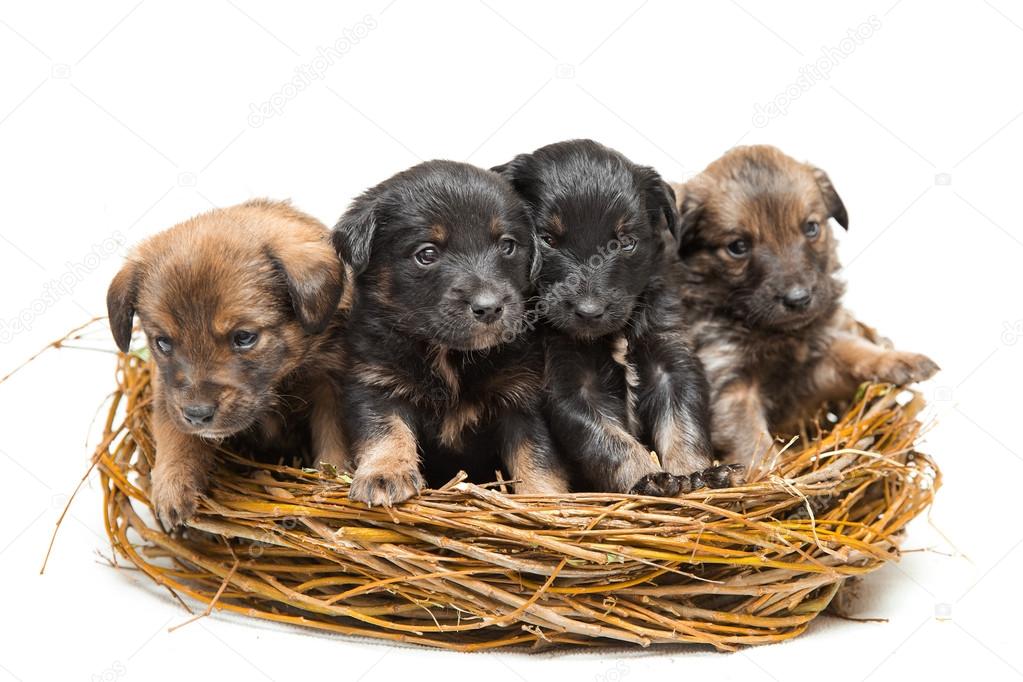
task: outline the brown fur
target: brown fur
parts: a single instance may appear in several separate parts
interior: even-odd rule
[[[432,241],[439,244],[443,244],[447,242],[448,234],[447,228],[444,225],[436,224],[431,227],[431,233],[430,237]]]
[[[835,278],[839,265],[829,217],[847,228],[848,214],[828,176],[818,168],[794,160],[771,146],[734,148],[685,185],[675,187],[682,224],[680,247],[686,275],[681,294],[691,312],[696,347],[711,384],[713,442],[723,460],[748,464],[762,456],[765,470],[777,451],[773,434],[792,433],[799,421],[816,413],[824,402],[849,399],[860,382],[871,380],[905,384],[929,378],[939,367],[924,355],[897,351],[868,328],[856,322],[839,303],[845,286]]]
[[[443,415],[438,437],[441,444],[452,449],[460,449],[462,445],[462,434],[473,431],[479,424],[483,416],[483,408],[479,403],[473,402],[461,401],[453,406]]]
[[[352,481],[350,496],[371,505],[389,505],[394,498],[406,499],[416,494],[425,485],[419,470],[419,458],[417,441],[410,427],[398,416],[386,417],[375,434],[359,445],[356,465],[358,474]]]
[[[518,445],[514,447],[506,458],[505,465],[514,483],[514,491],[519,494],[542,495],[562,495],[568,492],[566,482],[561,478],[553,475],[546,469],[538,465],[534,454],[538,444],[527,435],[523,435]]]
[[[347,443],[338,414],[337,382],[344,365],[339,341],[343,314],[340,304],[344,274],[323,225],[284,202],[257,200],[200,215],[141,242],[108,288],[110,327],[120,348],[127,351],[136,314],[146,335],[157,370],[154,374],[154,429],[156,456],[151,497],[160,518],[172,526],[186,521],[193,513],[214,463],[214,444],[228,437],[236,446],[276,456],[308,448],[312,464],[324,462],[349,470]],[[216,410],[206,423],[189,422],[184,410],[199,405],[212,406]],[[237,347],[237,335],[242,330],[259,335],[250,348]],[[309,425],[309,432],[296,428],[296,421]]]

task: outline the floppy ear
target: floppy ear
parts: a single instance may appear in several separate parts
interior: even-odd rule
[[[529,154],[519,154],[509,162],[491,168],[490,170],[500,175],[509,181],[515,191],[526,206],[523,211],[526,221],[529,223],[532,235],[531,241],[532,253],[529,274],[530,281],[535,282],[539,276],[542,264],[541,247],[533,217],[529,208],[531,206],[535,188],[535,181],[533,175],[533,156]]]
[[[654,169],[647,167],[639,167],[637,173],[640,187],[644,194],[647,209],[651,216],[651,220],[658,226],[662,217],[665,221],[665,226],[677,242],[679,238],[679,216],[676,206],[676,198],[674,190],[668,185]]]
[[[503,176],[507,179],[511,180],[513,176],[512,165],[515,159],[511,161],[493,167],[489,169]]]
[[[314,334],[322,332],[329,324],[341,299],[343,275],[341,263],[329,242],[326,238],[316,241],[296,241],[276,244],[268,254],[271,261],[284,277],[289,295],[298,320],[307,333]]]
[[[109,323],[113,337],[118,348],[123,352],[127,353],[130,347],[137,296],[138,282],[138,264],[129,260],[124,265],[111,282],[107,294],[107,304]]]
[[[519,154],[508,162],[492,167],[490,170],[501,175],[514,184],[517,177],[521,175],[524,168],[528,162],[529,154]]]
[[[340,219],[333,229],[331,239],[335,251],[342,261],[351,267],[356,277],[362,273],[368,266],[372,250],[372,243],[377,228],[376,211],[377,194],[371,190],[358,197]]]
[[[835,219],[844,229],[848,230],[849,223],[847,211],[841,199],[827,174],[822,170],[818,168],[814,168],[813,173],[831,217]]]
[[[689,245],[695,236],[697,227],[703,216],[704,207],[697,197],[684,185],[679,187],[679,192],[682,196],[678,202],[679,208],[679,235],[678,240],[680,254],[684,252],[685,247]]]
[[[516,192],[528,204],[532,205],[535,201],[536,191],[536,180],[533,166],[534,158],[532,154],[519,154],[509,162],[491,168],[490,170],[501,175],[511,183]]]

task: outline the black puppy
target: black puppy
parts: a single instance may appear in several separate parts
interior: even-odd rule
[[[425,483],[420,469],[421,457],[430,472],[456,461],[493,481],[492,456],[495,452],[514,481],[515,492],[560,493],[568,491],[567,479],[540,410],[543,365],[542,350],[523,333],[526,302],[540,260],[529,220],[518,196],[501,175],[461,163],[433,160],[400,173],[358,197],[333,230],[334,246],[357,278],[347,340],[351,368],[344,387],[347,423],[356,466],[349,497],[373,505],[392,505],[415,495]]]
[[[494,169],[509,178],[528,206],[540,239],[542,260],[537,309],[547,321],[545,339],[547,383],[546,409],[555,443],[578,464],[588,487],[603,491],[672,495],[705,485],[729,486],[739,469],[732,467],[709,468],[712,462],[708,423],[708,385],[701,367],[684,338],[684,323],[678,301],[676,261],[669,245],[679,225],[673,191],[653,169],[633,164],[621,154],[588,139],[551,144]]]

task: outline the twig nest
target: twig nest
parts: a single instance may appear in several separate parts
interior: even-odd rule
[[[941,477],[932,459],[914,450],[922,399],[900,400],[899,390],[887,385],[863,386],[838,421],[822,430],[812,425],[763,480],[728,490],[699,490],[676,499],[581,493],[559,497],[509,495],[497,488],[456,482],[393,508],[368,508],[347,498],[349,478],[329,472],[253,463],[225,451],[208,497],[185,531],[169,534],[154,522],[146,492],[153,448],[149,427],[149,367],[142,358],[121,356],[118,386],[97,457],[105,498],[105,523],[115,551],[176,596],[255,617],[330,631],[461,650],[522,646],[702,643],[724,650],[797,636],[827,607],[845,581],[897,559],[900,530],[930,504]]]

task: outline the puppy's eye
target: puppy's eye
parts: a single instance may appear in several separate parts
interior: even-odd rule
[[[638,240],[634,237],[626,235],[620,238],[621,250],[625,252],[633,252],[637,248]]]
[[[805,236],[809,239],[815,239],[820,233],[820,226],[819,222],[815,221],[809,221],[804,225],[803,229]]]
[[[744,258],[749,254],[751,247],[750,242],[745,239],[738,239],[729,243],[726,247],[727,250],[730,255],[736,258]]]
[[[173,348],[172,343],[169,338],[163,336],[159,336],[154,339],[154,342],[159,351],[166,355],[171,353]]]
[[[502,253],[506,256],[512,256],[515,252],[517,247],[517,243],[514,239],[510,238],[505,238],[500,241],[500,246]]]
[[[252,348],[256,343],[258,339],[258,334],[254,332],[243,330],[235,332],[232,336],[232,344],[236,350],[246,350]]]
[[[548,232],[541,232],[539,237],[542,242],[549,247],[553,248],[557,248],[557,240],[553,235]]]
[[[439,250],[434,245],[426,245],[419,249],[414,255],[415,260],[421,265],[428,266],[436,262],[440,256]]]

